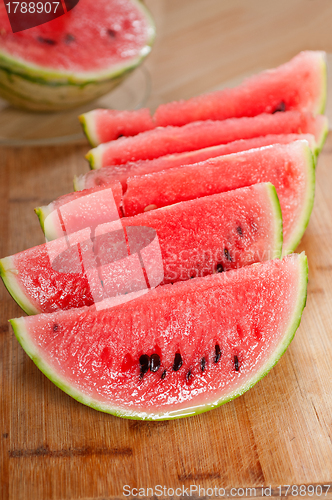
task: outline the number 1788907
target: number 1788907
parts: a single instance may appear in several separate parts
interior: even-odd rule
[[[9,2],[4,5],[6,5],[8,14],[14,13],[19,13],[23,14],[28,13],[33,14],[37,13],[40,14],[44,13],[48,14],[52,13],[55,14],[60,4],[60,2],[53,1],[55,2],[36,2],[38,3],[32,2]]]

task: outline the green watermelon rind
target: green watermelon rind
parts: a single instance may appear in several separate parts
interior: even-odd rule
[[[269,192],[272,210],[274,211],[274,219],[276,227],[275,228],[275,235],[274,254],[271,259],[280,258],[282,254],[283,244],[283,223],[281,207],[275,186],[272,183],[268,182],[266,184]]]
[[[321,98],[321,102],[317,104],[317,113],[315,114],[324,114],[326,108],[327,96],[327,67],[326,56],[324,52],[320,52],[320,64],[322,80],[322,86],[320,94]]]
[[[107,69],[85,72],[59,71],[49,69],[14,57],[4,51],[0,51],[0,94],[15,105],[24,106],[24,104],[32,109],[40,110],[47,109],[51,110],[63,109],[63,106],[76,106],[105,94],[117,85],[144,60],[151,50],[155,37],[155,25],[150,13],[143,3],[139,0],[130,0],[142,13],[147,21],[148,29],[146,44],[141,49],[139,54],[134,58]],[[54,98],[56,87],[60,92],[60,97]],[[45,94],[44,98],[38,94]]]
[[[80,176],[75,175],[73,181],[73,187],[75,192],[80,191],[86,189],[85,185],[84,176],[85,175],[78,175]]]
[[[51,208],[48,206],[42,206],[34,209],[35,212],[39,220],[39,222],[43,232],[45,233],[45,220],[48,215],[52,212]]]
[[[321,116],[322,118],[322,123],[323,121],[321,128],[317,134],[316,141],[316,159],[320,153],[321,152],[326,140],[327,136],[329,132],[329,127],[328,118],[325,116]]]
[[[288,241],[286,246],[284,242],[283,252],[283,256],[287,255],[295,251],[300,242],[305,230],[308,225],[314,204],[315,190],[315,158],[309,146],[307,141],[301,141],[303,144],[303,157],[305,161],[306,169],[304,173],[307,181],[307,189],[303,203],[301,216],[297,222],[296,229],[293,229],[291,238]]]
[[[95,121],[91,119],[89,120],[87,116],[86,117],[87,113],[83,113],[85,114],[81,114],[78,118],[80,122],[83,129],[83,131],[91,147],[97,147],[99,143],[96,137],[96,133],[93,129],[95,126]]]
[[[19,271],[16,269],[13,257],[12,256],[0,259],[0,275],[3,281],[5,286],[12,297],[16,302],[28,315],[32,315],[39,314],[41,311],[37,309],[33,303],[29,300],[28,296],[24,293],[19,284],[17,278]]]
[[[216,408],[242,395],[250,389],[265,376],[275,365],[284,353],[292,340],[300,324],[301,319],[307,296],[308,267],[306,255],[303,253],[298,255],[299,279],[299,286],[297,294],[297,300],[292,317],[278,346],[268,360],[255,374],[252,378],[246,381],[234,391],[220,399],[213,402],[202,405],[171,411],[159,413],[149,413],[141,411],[132,411],[101,403],[77,390],[70,385],[45,362],[35,345],[30,340],[23,318],[9,320],[19,343],[28,355],[49,380],[75,400],[96,410],[115,415],[123,418],[139,420],[168,420],[197,415]]]

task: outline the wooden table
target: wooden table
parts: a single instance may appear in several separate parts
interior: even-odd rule
[[[223,407],[200,416],[171,422],[149,423],[124,420],[97,412],[76,402],[53,385],[36,367],[20,347],[8,325],[7,319],[23,314],[1,284],[0,290],[1,430],[1,461],[2,481],[1,498],[17,500],[76,499],[124,499],[123,486],[145,489],[145,497],[158,499],[148,487],[187,488],[194,484],[203,488],[225,488],[230,498],[240,486],[239,496],[246,499],[246,488],[255,487],[247,496],[261,497],[261,487],[272,486],[271,496],[279,496],[279,485],[321,484],[331,485],[330,491],[321,498],[332,498],[332,216],[332,137],[329,137],[318,163],[315,207],[309,225],[299,249],[306,251],[309,261],[308,301],[300,327],[291,346],[275,368],[248,393]],[[153,82],[150,107],[174,98],[185,98],[217,87],[225,81],[260,68],[273,66],[287,60],[302,49],[322,49],[332,52],[331,18],[332,4],[330,0],[231,0],[148,0],[148,4],[155,16],[158,30],[156,45],[147,63]],[[71,190],[73,176],[89,169],[83,157],[89,146],[85,143],[53,147],[1,148],[0,165],[0,257],[7,256],[44,241],[33,209]],[[202,489],[192,494],[196,497],[205,497]]]

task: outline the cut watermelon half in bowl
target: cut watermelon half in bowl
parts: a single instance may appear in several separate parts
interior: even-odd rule
[[[143,3],[137,0],[81,0],[74,8],[59,18],[39,26],[16,33],[12,33],[4,4],[0,5],[0,18],[2,29],[0,41],[0,95],[15,106],[38,111],[48,111],[63,110],[81,105],[107,93],[120,83],[134,69],[143,61],[150,51],[155,35],[155,28],[152,18]]]
[[[268,373],[288,347],[300,323],[302,312],[306,302],[307,280],[307,260],[304,254],[293,254],[281,260],[270,261],[223,273],[160,287],[126,304],[99,310],[96,306],[11,320],[16,337],[31,359],[52,382],[78,401],[93,408],[122,417],[134,419],[164,420],[192,416],[217,407],[243,394]]]

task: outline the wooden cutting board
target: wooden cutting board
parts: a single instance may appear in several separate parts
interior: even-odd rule
[[[140,498],[186,498],[192,485],[192,497],[220,498],[224,487],[226,497],[262,497],[262,485],[272,497],[284,497],[287,490],[280,485],[304,485],[308,493],[315,491],[311,498],[332,498],[332,164],[332,138],[331,134],[319,159],[317,170],[316,200],[310,223],[299,249],[307,252],[309,263],[308,301],[301,324],[290,347],[274,369],[250,391],[240,398],[206,414],[178,421],[153,423],[130,421],[99,413],[76,402],[53,385],[37,368],[20,347],[8,324],[8,319],[21,316],[22,312],[0,283],[1,455],[2,488],[0,498],[13,500],[84,499],[109,499],[132,498],[123,494],[135,488],[142,488]],[[291,0],[276,2],[265,0],[223,2],[219,0],[150,0],[149,4],[157,20],[159,38],[148,65],[152,77],[153,89],[149,103],[152,107],[159,102],[192,95],[214,87],[238,74],[260,67],[272,66],[286,60],[302,48],[321,48],[332,51],[330,24],[332,12],[330,1]],[[33,208],[71,190],[73,176],[89,170],[83,156],[89,147],[85,144],[37,148],[0,148],[0,258],[44,242]],[[293,497],[301,491],[293,487]],[[245,488],[236,492],[230,488]]]

